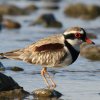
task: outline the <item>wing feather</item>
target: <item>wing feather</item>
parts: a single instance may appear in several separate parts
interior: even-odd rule
[[[29,63],[35,64],[46,65],[50,65],[54,66],[51,64],[55,64],[54,65],[58,63],[61,63],[59,62],[63,60],[61,59],[65,59],[62,57],[64,57],[66,50],[65,52],[63,41],[61,40],[63,40],[61,35],[54,35],[56,36],[51,36],[40,40],[35,43],[32,44],[27,47],[22,49],[16,50],[9,52],[8,52],[1,54],[5,57],[13,59],[21,60],[25,61]]]
[[[36,52],[47,51],[53,51],[61,49],[65,46],[64,45],[59,43],[53,43],[55,44],[51,43],[49,44],[45,44],[40,46],[36,46],[35,49]]]

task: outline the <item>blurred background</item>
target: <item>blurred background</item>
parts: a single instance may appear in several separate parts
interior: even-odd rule
[[[81,100],[79,99],[84,100],[100,100],[100,0],[0,0],[0,52],[4,52],[8,51],[25,47],[30,44],[31,44],[39,39],[46,37],[50,35],[62,33],[68,28],[70,27],[77,26],[85,28],[87,32],[89,37],[96,43],[96,46],[90,49],[85,49],[81,54],[76,62],[72,65],[71,66],[60,69],[48,69],[53,75],[55,80],[58,85],[57,90],[64,94],[64,96],[60,99],[65,100]],[[41,78],[40,73],[41,67],[40,67],[33,65],[24,63],[24,62],[6,59],[2,60],[0,60],[0,62],[4,65],[5,69],[6,70],[2,70],[2,65],[1,68],[1,72],[12,77],[26,90],[30,92],[37,88],[45,87],[45,86]],[[18,72],[10,70],[9,69],[16,66],[21,68],[25,71],[20,71]]]

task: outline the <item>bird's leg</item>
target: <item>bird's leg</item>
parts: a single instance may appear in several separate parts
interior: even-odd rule
[[[48,80],[46,78],[45,74],[47,71],[46,67],[44,67],[41,71],[41,75],[43,78],[48,88],[49,87],[50,89],[50,86]]]
[[[52,88],[55,88],[56,86],[55,82],[54,82],[48,72],[47,73],[46,72],[47,76],[51,82],[52,84]]]
[[[45,75],[47,75],[47,76],[52,84],[52,88],[55,88],[56,86],[55,82],[53,81],[51,77],[47,71],[47,68],[45,67],[41,70],[41,74],[44,80],[49,88],[51,87],[49,84],[48,80],[47,80]]]

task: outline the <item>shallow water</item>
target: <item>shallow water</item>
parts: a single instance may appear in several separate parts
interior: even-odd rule
[[[11,30],[3,29],[0,33],[0,52],[4,52],[20,48],[22,48],[41,38],[45,37],[49,35],[62,32],[67,28],[71,26],[79,26],[84,27],[88,30],[86,31],[97,34],[98,38],[99,39],[93,40],[96,44],[100,44],[100,18],[90,21],[84,21],[79,19],[75,19],[69,18],[64,16],[63,12],[62,12],[65,6],[65,4],[68,4],[72,2],[72,0],[68,0],[68,3],[64,3],[67,1],[65,0],[64,0],[58,5],[61,7],[60,11],[54,11],[50,10],[49,12],[51,12],[55,14],[56,18],[62,22],[63,24],[63,28],[59,29],[55,29],[51,28],[47,29],[40,26],[30,27],[28,26],[31,21],[36,19],[36,17],[40,15],[40,14],[49,11],[42,8],[28,16],[3,16],[6,18],[10,18],[19,22],[22,24],[22,28],[18,30]],[[80,55],[79,57],[75,63],[67,67],[60,69],[47,69],[53,74],[55,82],[57,83],[57,87],[56,90],[57,90],[63,94],[63,95],[61,98],[61,100],[100,100],[100,62],[98,61],[91,61],[81,57]],[[5,67],[14,66],[18,66],[24,68],[24,72],[13,72],[8,70],[3,73],[14,78],[20,85],[24,87],[24,89],[30,92],[38,88],[46,87],[40,75],[40,72],[41,68],[42,67],[29,64],[19,61],[12,60],[6,59],[8,60],[1,60]],[[32,1],[22,1],[20,2],[16,1],[11,1],[7,3],[10,3],[15,4],[22,7],[28,4],[32,3]],[[84,2],[90,4],[100,4],[100,1],[98,0],[84,0],[80,0],[82,2]],[[35,2],[36,5],[40,6],[44,6],[43,2]],[[78,2],[80,1],[78,0],[75,1]]]

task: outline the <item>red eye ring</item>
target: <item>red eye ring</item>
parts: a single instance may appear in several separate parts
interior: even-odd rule
[[[76,33],[75,36],[77,38],[81,38],[82,36],[82,34],[78,33]]]

